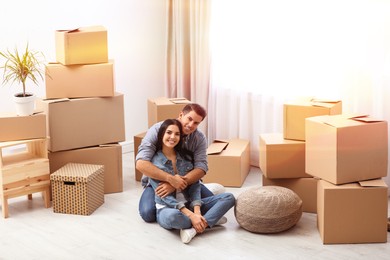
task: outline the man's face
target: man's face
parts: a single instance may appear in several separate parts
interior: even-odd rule
[[[179,118],[178,118],[182,125],[184,135],[188,135],[195,131],[201,122],[202,122],[203,118],[193,111],[190,111],[190,112],[184,115],[183,112],[180,113]]]

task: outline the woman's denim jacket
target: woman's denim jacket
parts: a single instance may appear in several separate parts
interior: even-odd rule
[[[191,207],[202,204],[201,200],[200,191],[200,182],[198,181],[188,186],[186,189],[182,191],[185,198],[190,204]],[[166,158],[162,151],[158,151],[152,159],[152,163],[157,167],[162,170],[169,173],[169,174],[174,175],[172,161]],[[165,205],[171,208],[175,208],[180,209],[185,206],[185,202],[178,202],[176,199],[176,191],[163,198],[155,195],[155,202],[162,205]],[[176,164],[177,173],[181,176],[185,176],[189,171],[191,171],[194,167],[192,162],[181,157],[179,153],[177,153]],[[160,181],[150,178],[149,178],[150,183],[155,191],[157,187]]]

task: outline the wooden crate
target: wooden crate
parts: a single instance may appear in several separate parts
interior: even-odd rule
[[[4,218],[7,218],[9,214],[8,209],[8,199],[25,195],[30,199],[32,198],[32,194],[38,192],[42,192],[43,197],[46,208],[50,207],[50,173],[46,139],[44,138],[40,138],[34,139],[16,141],[0,142],[0,195],[2,202],[2,213]]]

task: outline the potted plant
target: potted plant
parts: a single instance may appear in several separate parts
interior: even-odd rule
[[[32,115],[34,111],[35,97],[33,93],[26,92],[26,83],[28,79],[37,86],[40,78],[42,81],[44,77],[44,56],[41,52],[30,50],[28,44],[21,54],[17,48],[12,52],[8,50],[4,52],[0,52],[0,57],[5,60],[0,68],[3,69],[3,84],[12,83],[16,83],[22,85],[22,92],[15,94],[16,109],[18,115]]]

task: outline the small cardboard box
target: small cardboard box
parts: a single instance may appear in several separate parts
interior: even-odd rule
[[[136,168],[136,157],[138,152],[138,148],[146,134],[146,132],[145,132],[138,134],[134,136],[134,162],[135,176],[135,180],[137,181],[141,181],[143,174],[139,171]]]
[[[104,203],[104,166],[100,165],[86,164],[69,163],[50,175],[50,179],[52,184],[53,210],[56,213],[60,213],[82,215],[90,215],[99,207]]]
[[[40,113],[34,114],[30,116],[18,116],[13,113],[2,113],[0,116],[0,142],[7,141],[13,141],[30,139],[41,138],[46,138],[46,114]]]
[[[114,65],[113,61],[106,63],[66,66],[59,63],[50,63],[46,65],[45,81],[46,87],[46,99],[63,98],[72,98],[95,97],[109,97],[114,96],[115,92],[114,77]]]
[[[261,134],[259,142],[260,143],[259,150],[259,164],[262,172],[268,179],[279,178],[290,178],[313,177],[305,173],[305,142],[301,141],[284,139],[282,133],[272,133],[268,134]]]
[[[164,120],[169,119],[178,118],[180,113],[187,103],[188,104],[192,102],[184,98],[173,98],[160,97],[156,98],[148,98],[148,127],[150,127],[156,123]]]
[[[262,175],[262,182],[263,186],[279,186],[284,187],[290,189],[296,193],[303,201],[302,208],[303,212],[313,213],[317,213],[317,186],[318,178],[302,178],[280,179],[270,179]]]
[[[56,61],[61,63],[64,65],[85,64],[102,63],[108,62],[108,54],[107,31],[103,26],[90,26],[88,27],[82,27],[74,29],[64,30],[56,30],[55,36]]]
[[[387,242],[387,223],[388,205],[387,186],[381,178],[376,180],[340,185],[335,185],[323,180],[318,180],[317,199],[317,223],[321,238],[324,244],[364,243]]]
[[[104,165],[104,194],[123,192],[122,153],[122,146],[118,144],[110,144],[108,145],[103,145],[92,147],[83,148],[56,152],[49,152],[48,156],[50,163],[50,173],[53,173],[68,163],[76,163],[89,164]]]
[[[53,152],[81,148],[125,141],[125,130],[124,113],[123,94],[117,93],[112,97],[103,97],[89,98],[69,99],[37,100],[37,107],[40,107],[47,114],[47,132],[49,137],[48,150]]]
[[[220,140],[216,140],[207,148],[208,164],[209,170],[203,179],[204,183],[218,183],[224,186],[237,187],[241,187],[245,180],[250,170],[250,144],[248,140],[236,139],[232,139],[227,141]]]
[[[388,160],[388,137],[387,122],[366,117],[357,117],[345,115],[335,115],[333,116],[319,116],[306,119],[306,173],[311,175],[328,181],[334,184],[341,184],[366,180],[379,178],[387,176]]]
[[[333,100],[307,99],[304,98],[289,102],[284,104],[284,111],[283,118],[284,116],[283,133],[285,139],[298,140],[305,141],[305,119],[309,117],[324,115],[334,115],[342,113],[342,101]]]

